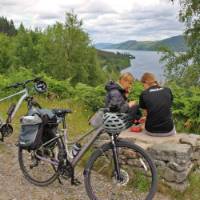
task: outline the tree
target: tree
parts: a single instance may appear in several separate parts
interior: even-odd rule
[[[88,34],[83,30],[82,25],[82,21],[78,19],[77,15],[73,13],[66,13],[65,24],[57,22],[54,26],[50,26],[45,30],[41,39],[40,54],[40,69],[44,71],[54,77],[61,80],[64,79],[70,79],[72,84],[74,85],[79,82],[95,85],[102,81],[102,75],[103,71],[98,64],[96,53],[96,50],[91,47],[90,40]]]
[[[13,20],[9,21],[8,22],[7,18],[3,17],[0,17],[0,32],[3,33],[7,34],[8,36],[12,36],[16,35],[17,31],[14,25]]]
[[[200,5],[199,0],[180,0],[181,9],[179,13],[179,18],[181,22],[185,23],[186,28],[184,34],[187,43],[189,48],[188,48],[187,52],[181,53],[175,53],[168,49],[164,49],[164,56],[162,56],[161,61],[167,61],[167,64],[165,69],[165,73],[167,80],[171,81],[175,81],[179,84],[191,85],[200,85],[200,49]]]
[[[10,38],[4,34],[1,34],[0,32],[0,73],[4,73],[8,70],[10,66],[12,61],[11,62],[11,57],[10,50],[11,52]]]

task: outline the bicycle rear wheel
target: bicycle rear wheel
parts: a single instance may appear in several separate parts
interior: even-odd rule
[[[117,180],[116,175],[114,164],[112,149],[112,145],[108,144],[104,145],[93,153],[86,166],[84,173],[84,178],[86,190],[88,195],[90,199],[95,200],[135,200],[151,200],[155,194],[156,190],[157,182],[157,177],[156,168],[148,154],[140,147],[134,144],[128,142],[122,141],[118,141],[116,145],[118,154],[118,159],[120,167],[121,181]]]
[[[18,157],[20,168],[22,171],[26,179],[33,184],[39,186],[46,186],[50,184],[57,179],[59,175],[58,170],[58,166],[53,164],[48,161],[56,161],[59,150],[61,148],[60,145],[59,140],[57,140],[54,146],[50,148],[46,147],[43,147],[36,150],[27,150],[20,147],[19,146],[18,153]],[[38,158],[38,156],[44,158],[42,159]]]

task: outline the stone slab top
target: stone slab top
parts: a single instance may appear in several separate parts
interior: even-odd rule
[[[150,148],[152,149],[150,150],[154,150],[160,152],[167,152],[171,153],[175,152],[177,154],[182,153],[180,154],[185,154],[190,153],[191,150],[191,146],[187,144],[173,144],[173,145],[170,143],[164,143],[162,144],[156,144]]]
[[[137,142],[142,143],[150,144],[154,145],[154,144],[171,143],[179,143],[180,139],[181,138],[187,135],[186,133],[177,134],[172,136],[162,137],[153,137],[146,134],[142,132],[130,132],[129,130],[125,130],[120,134],[120,138],[126,139],[130,139],[135,141],[137,144]]]

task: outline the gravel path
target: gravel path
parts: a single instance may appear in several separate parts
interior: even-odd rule
[[[6,138],[6,142],[2,143],[0,141],[0,200],[88,200],[85,190],[83,182],[82,170],[76,173],[79,177],[79,180],[83,183],[78,186],[71,186],[69,182],[62,179],[63,185],[59,184],[57,180],[52,184],[47,187],[38,187],[33,185],[26,181],[21,172],[18,165],[17,148],[14,143],[10,138]],[[172,200],[160,194],[156,194],[155,200]]]

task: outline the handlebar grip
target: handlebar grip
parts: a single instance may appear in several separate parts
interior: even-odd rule
[[[6,89],[13,88],[18,88],[16,87],[23,85],[20,83],[14,83],[16,84],[12,84],[4,88]]]

